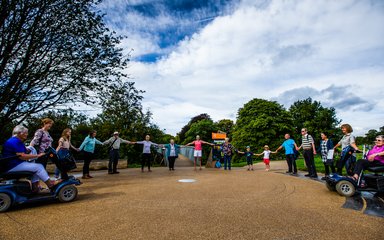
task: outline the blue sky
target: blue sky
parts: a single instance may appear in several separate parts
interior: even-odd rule
[[[98,7],[106,14],[105,19],[109,27],[118,33],[127,36],[120,45],[127,53],[131,51],[132,59],[131,64],[126,71],[139,89],[145,90],[143,105],[153,111],[153,121],[168,133],[175,134],[194,116],[203,113],[209,113],[214,120],[227,119],[235,120],[238,109],[254,97],[277,101],[287,107],[295,101],[309,97],[319,101],[326,107],[336,107],[337,116],[354,127],[356,135],[360,135],[371,129],[377,129],[384,125],[384,104],[381,99],[383,95],[384,67],[384,1],[377,0],[365,1],[342,0],[336,1],[291,0],[215,0],[173,0],[106,0]]]

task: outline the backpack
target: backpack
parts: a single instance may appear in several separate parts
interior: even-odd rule
[[[216,168],[221,168],[221,164],[219,159],[217,162],[216,160],[215,167]]]

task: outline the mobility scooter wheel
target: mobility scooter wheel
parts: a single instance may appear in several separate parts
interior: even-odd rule
[[[0,212],[4,212],[8,210],[12,204],[12,201],[9,195],[4,193],[0,193]]]
[[[353,183],[350,182],[345,180],[342,180],[336,184],[336,191],[341,195],[346,197],[350,197],[354,195],[356,190],[356,189]]]
[[[77,197],[78,191],[76,187],[72,185],[66,185],[68,186],[64,186],[60,191],[58,195],[58,198],[60,202],[68,202],[72,201]]]

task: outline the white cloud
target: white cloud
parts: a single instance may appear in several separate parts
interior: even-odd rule
[[[150,108],[155,122],[170,133],[175,134],[194,116],[201,113],[209,113],[214,120],[225,118],[235,119],[238,108],[253,98],[278,99],[281,104],[285,103],[284,94],[291,90],[298,99],[310,97],[330,106],[346,106],[349,100],[361,101],[358,107],[336,108],[338,117],[353,125],[359,135],[372,128],[377,129],[383,125],[384,105],[379,101],[383,88],[378,84],[384,82],[384,41],[384,13],[382,5],[374,5],[369,1],[290,1],[274,0],[269,5],[255,6],[254,1],[243,1],[232,15],[218,17],[199,32],[184,40],[163,59],[155,63],[149,64],[135,62],[126,70],[133,78],[138,88],[145,90],[144,106]],[[135,47],[135,55],[156,51],[156,41],[141,35],[125,42],[127,48]],[[341,95],[334,102],[331,98],[335,89]],[[156,28],[164,23],[142,22]],[[345,102],[340,90],[345,87]],[[298,94],[294,89],[307,90]],[[126,16],[127,21],[133,21],[131,16]],[[366,122],[361,116],[369,116]]]

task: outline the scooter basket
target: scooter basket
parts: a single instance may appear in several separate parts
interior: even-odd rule
[[[377,178],[377,185],[378,191],[382,192],[383,191],[384,193],[384,176],[381,176]]]

